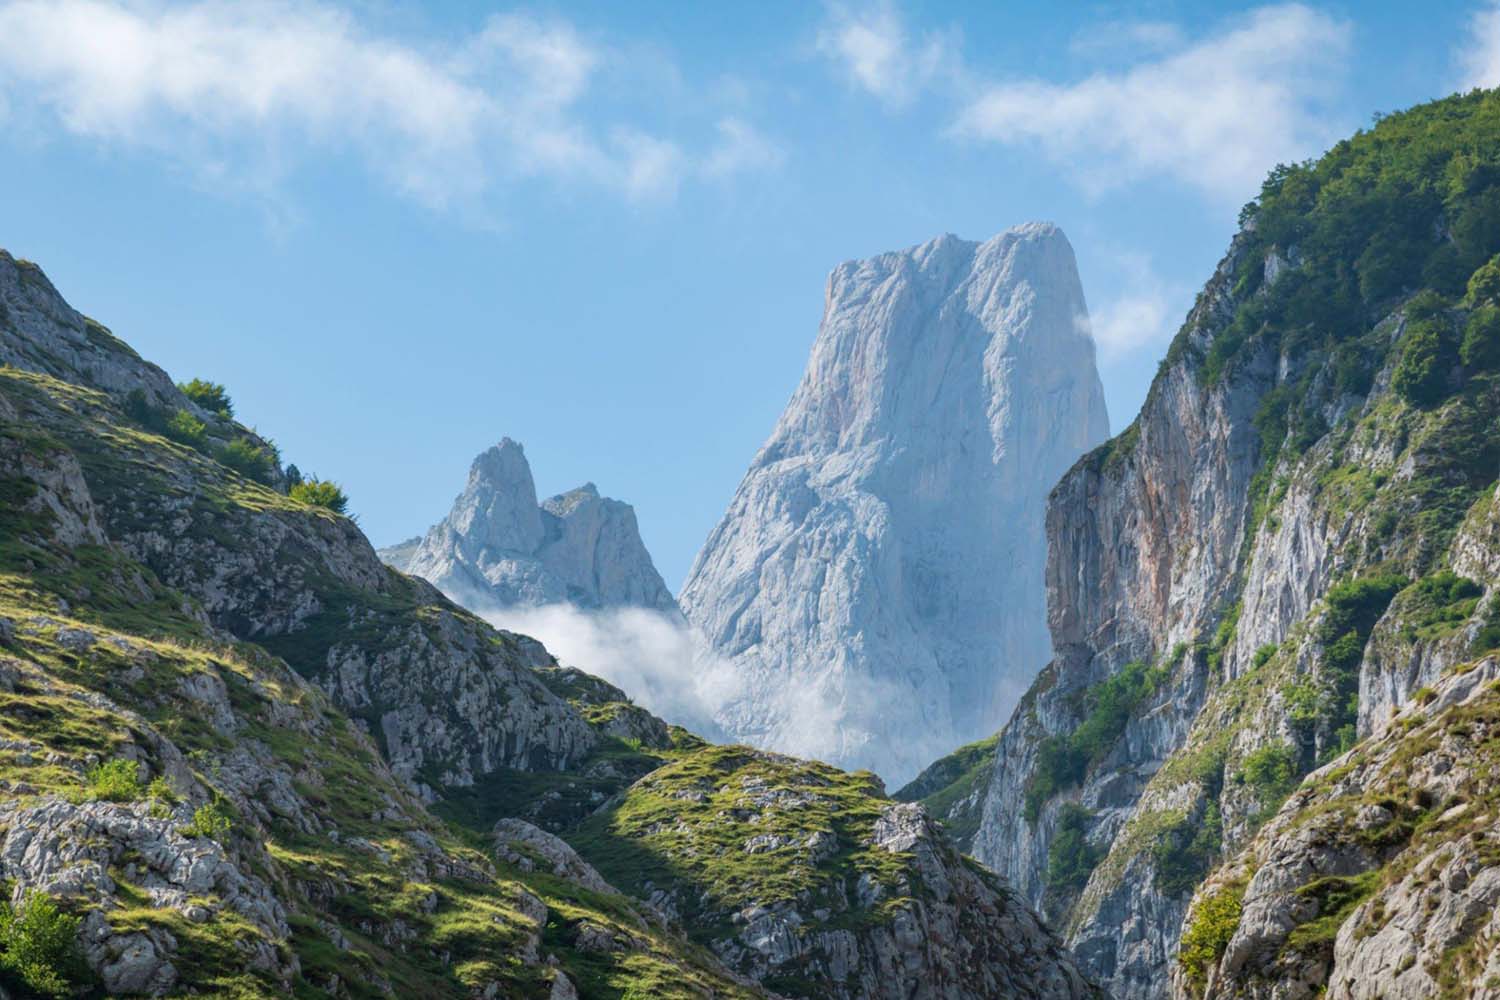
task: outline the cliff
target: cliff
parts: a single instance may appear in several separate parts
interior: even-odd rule
[[[842,264],[829,278],[824,316],[802,381],[695,562],[680,596],[685,614],[746,679],[746,692],[720,712],[719,721],[737,739],[851,766],[873,768],[891,782],[904,782],[941,751],[991,733],[1049,654],[1043,607],[1043,503],[1045,490],[1077,456],[1107,434],[1107,420],[1072,249],[1056,227],[1030,223],[978,244],[946,236],[904,251]]]
[[[1500,152],[1492,143],[1500,96],[1479,92],[1392,115],[1312,163],[1274,171],[1172,345],[1137,419],[1122,434],[1075,465],[1052,491],[1047,511],[1049,623],[1055,655],[998,737],[972,850],[1061,926],[1085,966],[1120,998],[1165,997],[1185,961],[1197,970],[1224,960],[1211,995],[1299,996],[1334,986],[1322,953],[1298,973],[1307,988],[1225,986],[1247,951],[1178,952],[1190,899],[1218,865],[1231,861],[1250,882],[1244,911],[1303,876],[1351,872],[1285,870],[1274,839],[1257,841],[1254,858],[1234,861],[1302,779],[1366,739],[1399,739],[1384,728],[1391,712],[1486,651],[1496,551],[1486,523],[1500,461],[1493,428],[1499,415],[1500,313],[1496,311],[1500,242]],[[1367,911],[1363,934],[1381,934],[1399,918]],[[1180,980],[1186,996],[1205,984],[1197,972]],[[1300,792],[1285,809],[1317,808]]]

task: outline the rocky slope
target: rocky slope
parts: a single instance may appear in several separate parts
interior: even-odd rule
[[[1063,927],[1076,955],[1120,998],[1164,997],[1170,991],[1190,898],[1218,864],[1237,857],[1303,776],[1378,731],[1393,710],[1497,642],[1490,621],[1499,550],[1488,519],[1500,466],[1500,261],[1500,151],[1491,140],[1500,121],[1500,95],[1479,92],[1391,116],[1314,163],[1274,172],[1171,347],[1137,420],[1122,435],[1078,462],[1052,492],[1047,512],[1049,624],[1056,653],[998,737],[971,849]],[[1299,796],[1247,858],[1214,883],[1254,875],[1244,901],[1251,938],[1287,917],[1286,888],[1323,893],[1277,832],[1348,826]],[[1274,968],[1274,934],[1253,946],[1193,936],[1181,959],[1196,969]],[[1286,965],[1251,986],[1213,985],[1213,995],[1310,996],[1328,982],[1327,956],[1320,951],[1288,978]],[[1353,876],[1384,855],[1342,855],[1333,847],[1316,875]],[[1367,912],[1362,936],[1418,918]],[[973,797],[937,788],[961,806],[958,819],[972,823]],[[1259,903],[1262,893],[1282,893],[1275,918]],[[1194,996],[1205,980],[1195,972],[1179,985]],[[1459,993],[1481,981],[1472,969],[1461,974]]]
[[[576,670],[559,668],[534,640],[497,631],[447,601],[434,587],[385,567],[350,519],[283,492],[287,481],[271,448],[220,411],[206,412],[106,331],[70,310],[36,267],[0,258],[0,644],[0,991],[46,996],[407,997],[764,997],[768,990],[688,936],[709,936],[614,886],[552,831],[568,832],[634,783],[705,748],[630,703],[623,692]],[[971,947],[983,982],[1011,982],[1040,996],[1076,996],[1081,982],[1055,940],[1020,903],[992,892],[993,915],[1028,931],[1009,951],[967,937],[978,925],[958,922],[954,947]],[[910,845],[862,830],[837,843],[854,857],[880,850],[892,868],[923,862],[928,878],[968,886],[966,869],[937,834]],[[869,934],[900,937],[910,910],[866,914]],[[901,953],[911,976],[938,968],[943,955]],[[889,804],[864,786],[843,801],[867,813]],[[795,875],[793,858],[760,858],[765,878]],[[905,896],[909,909],[940,904],[924,880]],[[945,997],[987,996],[954,988]]]
[[[1048,655],[1042,588],[1044,490],[1079,454],[1105,437],[1107,422],[1071,246],[1054,226],[1031,223],[977,244],[945,236],[908,250],[841,265],[829,278],[824,318],[802,382],[698,557],[680,596],[684,612],[746,679],[746,692],[719,714],[725,730],[749,742],[847,765],[872,767],[891,781],[906,781],[942,750],[991,733]]]
[[[481,610],[567,603],[586,610],[640,606],[680,619],[676,602],[659,575],[641,539],[632,506],[600,495],[592,482],[538,504],[531,470],[521,445],[507,438],[474,458],[465,487],[446,516],[413,547],[409,542],[380,551],[381,558],[399,570],[425,579],[466,605]]]
[[[920,804],[886,801],[876,778],[743,747],[703,747],[648,775],[584,825],[574,840],[610,879],[680,920],[727,964],[778,992],[833,1000],[971,998],[1078,997],[1099,995],[1045,927],[989,872],[955,852]]]

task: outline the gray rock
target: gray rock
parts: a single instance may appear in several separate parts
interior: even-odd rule
[[[638,606],[678,618],[678,608],[641,541],[634,511],[628,504],[601,496],[591,483],[538,504],[532,474],[521,445],[507,438],[474,459],[464,491],[456,498],[450,513],[409,552],[408,543],[380,553],[387,562],[429,581],[454,598],[479,610],[567,603],[586,610]]]
[[[1043,511],[1047,490],[1076,457],[1106,437],[1108,424],[1072,248],[1055,226],[1029,223],[978,244],[944,236],[908,250],[843,264],[829,278],[824,317],[802,382],[697,558],[680,597],[685,614],[746,680],[746,690],[717,717],[731,737],[852,767],[868,767],[900,785],[951,748],[994,732],[1049,653],[1043,602]]]

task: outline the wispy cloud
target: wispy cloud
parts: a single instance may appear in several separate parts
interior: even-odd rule
[[[1459,89],[1488,88],[1500,86],[1500,3],[1496,3],[1475,12],[1469,21],[1469,36],[1459,53],[1462,75]]]
[[[850,83],[895,108],[907,104],[927,85],[958,70],[960,60],[956,36],[951,31],[916,34],[910,31],[894,5],[889,2],[882,2],[857,10],[842,3],[830,6],[828,20],[816,38],[818,51],[838,64]]]
[[[897,109],[925,90],[951,101],[957,110],[947,134],[957,139],[1036,147],[1093,193],[1149,177],[1170,177],[1218,198],[1241,202],[1254,194],[1266,172],[1278,162],[1313,155],[1345,130],[1331,109],[1347,67],[1351,28],[1346,22],[1298,3],[1261,7],[1196,40],[1179,25],[1163,21],[1107,21],[1080,29],[1068,47],[1075,57],[1119,67],[1067,83],[1030,78],[986,82],[985,68],[965,61],[954,32],[922,32],[911,26],[891,2],[859,11],[833,6],[817,46],[857,86]]]
[[[112,0],[17,0],[0,4],[0,99],[39,123],[107,144],[151,150],[203,171],[283,171],[313,152],[351,154],[401,191],[434,206],[467,199],[508,181],[540,177],[593,184],[636,199],[670,195],[684,178],[707,169],[719,147],[695,151],[678,138],[654,134],[636,122],[603,118],[584,109],[609,54],[565,21],[497,14],[469,38],[443,46],[376,34],[340,7],[272,0],[228,4],[211,0],[173,6]]]
[[[1069,50],[1074,56],[1089,58],[1105,55],[1126,55],[1132,57],[1162,53],[1180,47],[1185,41],[1183,30],[1176,24],[1162,21],[1108,20],[1087,25],[1075,33],[1069,44]]]
[[[1279,161],[1300,159],[1317,152],[1343,130],[1329,110],[1346,64],[1350,34],[1349,24],[1299,4],[1260,8],[1219,33],[1116,73],[1098,74],[1068,85],[1031,79],[988,86],[961,111],[955,133],[976,140],[1033,144],[1095,191],[1153,175],[1174,178],[1216,197],[1243,200],[1253,195],[1266,171]]]
[[[702,170],[707,176],[724,177],[747,171],[771,170],[781,167],[786,159],[786,153],[779,145],[740,118],[728,117],[717,122],[718,140],[703,161]]]
[[[1101,73],[1068,85],[1032,79],[989,86],[960,113],[955,132],[969,138],[1034,145],[1076,175],[1092,191],[1153,175],[1175,178],[1216,197],[1243,201],[1253,195],[1271,165],[1316,154],[1342,130],[1330,109],[1349,53],[1349,24],[1299,3],[1258,9],[1231,27],[1163,57],[1142,61],[1117,73]]]
[[[1112,298],[1107,299],[1093,309],[1091,319],[1091,331],[1104,360],[1110,360],[1146,348],[1156,347],[1170,339],[1181,317],[1174,314],[1191,295],[1186,288],[1171,286],[1160,277],[1148,256],[1133,252],[1121,252],[1113,261],[1119,279],[1116,283],[1121,290]]]

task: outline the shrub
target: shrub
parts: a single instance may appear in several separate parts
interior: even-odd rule
[[[1275,644],[1266,644],[1258,648],[1253,656],[1252,665],[1252,669],[1257,669],[1263,666],[1278,652],[1279,646]]]
[[[135,801],[142,796],[138,765],[132,760],[117,758],[91,767],[86,774],[86,778],[89,796],[94,800],[121,802]]]
[[[0,899],[0,977],[24,988],[27,995],[55,998],[67,998],[88,977],[77,947],[78,918],[62,912],[52,898],[34,890],[16,909]]]
[[[228,835],[232,827],[232,821],[221,803],[216,800],[195,809],[192,820],[179,831],[186,837],[203,837],[221,841]]]
[[[339,514],[346,513],[348,500],[347,495],[336,483],[313,478],[296,483],[290,488],[289,495],[294,499],[315,506],[322,507]]]
[[[1056,829],[1048,851],[1048,860],[1045,883],[1050,891],[1059,892],[1081,889],[1102,857],[1103,851],[1090,844],[1087,838],[1088,827],[1093,815],[1089,810],[1075,803],[1069,803],[1060,810]]]
[[[1430,319],[1416,322],[1403,338],[1399,358],[1392,377],[1392,386],[1409,404],[1419,407],[1429,407],[1440,401],[1446,395],[1448,375],[1456,359],[1444,325],[1440,320]]]
[[[1500,255],[1497,255],[1475,270],[1467,282],[1465,305],[1473,307],[1488,304],[1500,304]]]
[[[163,431],[167,437],[195,448],[202,448],[206,441],[206,424],[184,409],[179,409],[166,419]]]
[[[1169,895],[1178,895],[1188,892],[1202,880],[1213,867],[1222,846],[1222,817],[1217,802],[1210,798],[1197,821],[1187,815],[1160,832],[1152,848],[1152,854],[1156,869],[1154,883],[1158,890]]]
[[[1293,747],[1286,743],[1273,743],[1260,747],[1245,758],[1242,769],[1243,778],[1255,789],[1263,807],[1273,807],[1292,790],[1298,777],[1297,756]]]
[[[233,416],[233,407],[224,385],[195,378],[191,382],[179,384],[178,388],[190,399],[205,410],[219,415],[227,419]]]
[[[246,477],[264,484],[269,482],[275,465],[274,458],[267,449],[255,445],[243,438],[237,438],[218,450],[215,456],[220,463]]]
[[[1464,335],[1460,348],[1460,358],[1464,365],[1472,369],[1489,370],[1500,366],[1500,307],[1490,305],[1475,311],[1470,317],[1465,327]]]
[[[1222,957],[1239,923],[1242,911],[1245,887],[1242,882],[1217,887],[1198,901],[1190,922],[1183,932],[1179,946],[1178,961],[1192,983],[1199,988],[1205,986],[1209,971]]]

